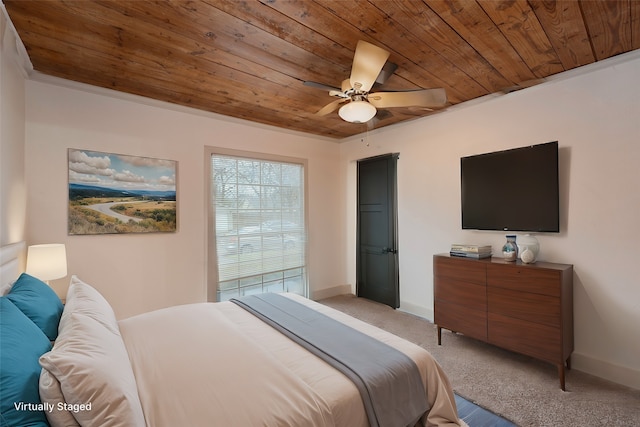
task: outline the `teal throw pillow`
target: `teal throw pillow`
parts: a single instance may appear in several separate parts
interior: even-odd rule
[[[0,363],[0,388],[2,396],[0,411],[0,426],[5,427],[23,426],[35,427],[48,426],[46,416],[43,410],[39,394],[39,378],[41,370],[39,363],[40,356],[51,349],[51,342],[39,328],[6,297],[0,297]]]
[[[63,309],[63,305],[60,299],[50,286],[38,279],[23,272],[12,287],[7,297],[16,306],[43,331],[45,335],[52,341],[56,339],[58,334],[58,326]]]

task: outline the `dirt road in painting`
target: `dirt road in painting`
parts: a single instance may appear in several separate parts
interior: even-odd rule
[[[138,222],[142,221],[142,218],[133,217],[120,214],[113,211],[110,207],[117,205],[122,204],[122,202],[111,202],[107,203],[103,203],[93,204],[85,207],[94,210],[106,215],[117,219],[125,223],[129,222],[131,220]],[[143,201],[131,201],[126,204],[140,203]]]

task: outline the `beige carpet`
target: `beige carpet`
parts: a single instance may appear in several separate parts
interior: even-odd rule
[[[350,295],[322,299],[320,302],[416,343],[431,352],[447,373],[455,391],[460,395],[521,426],[576,426],[584,427],[601,426],[614,427],[623,426],[640,427],[640,391],[609,382],[576,370],[568,371],[566,375],[566,391],[560,390],[556,366],[497,348],[493,346],[443,330],[442,346],[438,346],[435,326],[425,319],[393,309],[384,305]]]

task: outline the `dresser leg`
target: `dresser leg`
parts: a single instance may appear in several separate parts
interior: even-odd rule
[[[566,366],[567,370],[571,370],[571,357],[569,356],[566,360]]]
[[[561,389],[564,391],[565,391],[565,367],[564,363],[562,363],[558,365],[558,371]]]
[[[441,345],[441,334],[442,328],[439,326],[437,326],[437,335],[438,345]]]

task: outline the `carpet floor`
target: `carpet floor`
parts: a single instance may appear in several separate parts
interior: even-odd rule
[[[618,427],[640,427],[640,391],[616,384],[573,369],[566,373],[566,391],[560,390],[556,367],[529,357],[510,352],[470,338],[443,330],[442,345],[438,347],[435,325],[425,319],[352,295],[344,295],[325,299],[319,302],[402,337],[428,350],[440,364],[448,376],[456,393],[519,426],[552,427],[593,427],[597,426]]]

